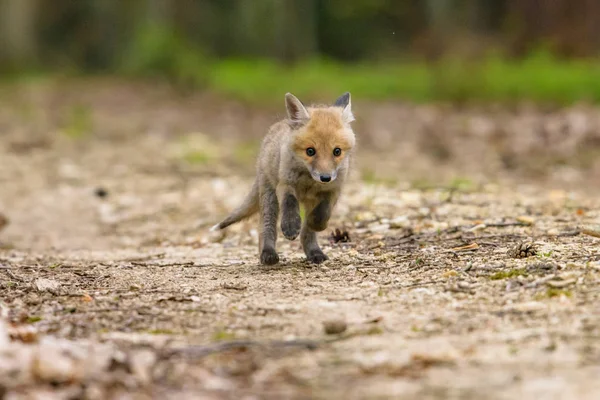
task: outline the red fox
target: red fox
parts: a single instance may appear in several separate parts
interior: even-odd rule
[[[280,261],[276,251],[277,223],[281,213],[281,230],[285,238],[293,240],[300,234],[302,247],[309,261],[318,264],[328,259],[319,246],[316,233],[325,230],[348,172],[355,145],[355,135],[350,125],[354,118],[351,108],[351,93],[345,93],[336,100],[333,106],[306,106],[290,92],[285,97],[288,118],[273,125],[262,143],[257,163],[257,176],[251,190],[240,207],[210,230],[223,229],[258,212],[260,216],[259,243],[260,263],[272,266]],[[302,224],[299,208],[301,202],[304,207],[306,218]]]

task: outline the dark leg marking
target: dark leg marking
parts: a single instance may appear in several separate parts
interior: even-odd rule
[[[319,232],[325,230],[329,221],[331,212],[330,203],[328,199],[327,199],[320,202],[313,210],[309,215],[307,220],[310,228],[315,231]]]
[[[281,229],[285,237],[290,240],[294,240],[300,232],[301,226],[301,219],[299,211],[299,204],[297,199],[294,195],[290,194],[286,194],[282,204],[282,210]]]

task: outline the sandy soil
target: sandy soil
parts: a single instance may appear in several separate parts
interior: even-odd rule
[[[600,397],[600,289],[600,240],[592,235],[600,224],[598,110],[587,105],[558,110],[519,108],[458,109],[445,106],[372,105],[355,100],[361,146],[355,174],[321,242],[331,260],[320,266],[307,265],[297,242],[278,241],[282,264],[267,268],[258,264],[255,219],[211,235],[207,229],[235,206],[250,186],[256,141],[282,111],[260,110],[204,95],[182,97],[165,88],[114,82],[49,82],[7,87],[0,101],[0,213],[8,221],[0,225],[0,398],[121,398],[253,398],[592,399]],[[330,236],[333,229],[349,232],[349,243]]]

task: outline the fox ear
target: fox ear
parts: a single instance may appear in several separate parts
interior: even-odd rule
[[[286,106],[289,118],[294,122],[303,122],[309,120],[310,116],[307,110],[300,100],[296,97],[290,93],[286,93],[285,98]]]
[[[355,119],[352,113],[351,106],[351,96],[349,92],[346,92],[338,98],[335,102],[334,106],[343,108],[342,118],[345,123],[351,123]]]

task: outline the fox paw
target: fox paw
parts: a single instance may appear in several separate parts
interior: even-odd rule
[[[329,259],[328,258],[321,250],[314,250],[308,253],[307,257],[308,261],[315,264],[319,264]]]
[[[273,265],[278,263],[279,261],[279,257],[277,253],[274,249],[270,248],[266,248],[264,249],[263,249],[260,256],[260,260],[261,264],[268,265]]]
[[[301,228],[301,219],[299,215],[293,216],[283,219],[281,223],[281,229],[283,234],[286,239],[291,240],[296,239],[300,232]]]

